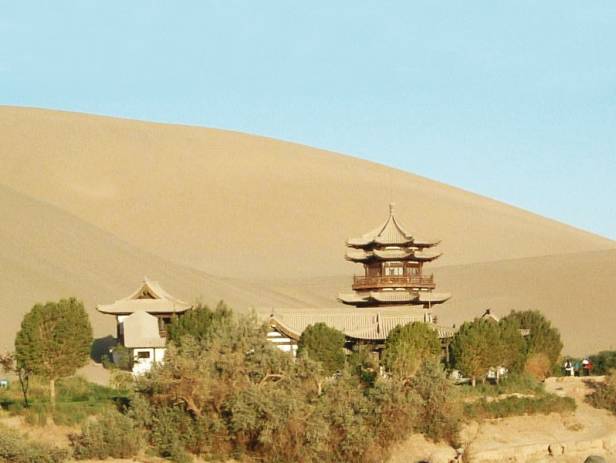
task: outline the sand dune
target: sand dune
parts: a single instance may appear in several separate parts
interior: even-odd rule
[[[211,304],[222,298],[240,310],[250,307],[332,307],[338,291],[348,289],[351,275],[360,269],[343,260],[345,238],[370,230],[385,217],[390,195],[397,201],[400,220],[423,236],[441,238],[445,255],[435,271],[439,288],[453,293],[453,299],[438,310],[443,323],[458,323],[490,306],[498,312],[535,307],[544,311],[562,330],[568,352],[581,353],[612,347],[616,316],[612,308],[616,299],[616,251],[597,251],[616,247],[615,242],[443,184],[362,160],[271,139],[211,129],[164,125],[53,111],[0,107],[0,260],[0,348],[9,347],[23,314],[35,302],[73,295],[85,300],[99,336],[113,332],[112,319],[93,312],[94,304],[111,301],[130,293],[144,275],[160,281],[167,290],[188,301],[199,298]]]
[[[406,226],[424,236],[442,238],[445,255],[440,262],[442,266],[601,249],[615,246],[614,242],[474,194],[381,165],[309,147],[239,133],[202,128],[158,124],[63,112],[7,107],[0,107],[0,183],[31,197],[53,204],[147,252],[214,274],[235,277],[274,277],[318,276],[350,273],[353,267],[341,258],[346,237],[366,232],[385,219],[390,196],[398,203],[399,216]],[[411,153],[420,164],[424,153]]]
[[[293,306],[297,302],[292,298],[241,282],[233,282],[174,264],[133,248],[117,238],[54,207],[29,198],[0,186],[0,209],[2,216],[0,227],[0,325],[0,349],[9,349],[23,316],[35,303],[72,296],[83,300],[91,317],[96,337],[114,333],[115,327],[112,317],[102,315],[94,310],[95,304],[113,301],[130,293],[137,287],[144,276],[157,280],[169,291],[187,301],[201,300],[212,305],[222,299],[241,310],[257,305],[278,305]]]

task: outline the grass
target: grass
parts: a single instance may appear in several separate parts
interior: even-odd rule
[[[463,396],[469,398],[495,397],[506,394],[513,394],[536,395],[544,392],[542,383],[531,376],[526,374],[512,374],[501,379],[500,384],[484,383],[480,383],[473,387],[469,384],[460,385],[460,391]]]
[[[26,408],[23,403],[23,399],[18,384],[13,385],[7,390],[0,391],[0,407],[14,415],[24,416],[26,423],[35,426],[45,426],[50,420],[59,425],[73,426],[81,423],[90,416],[99,414],[107,409],[116,407],[128,399],[126,394],[110,388],[91,383],[80,377],[69,377],[58,381],[57,388],[56,407],[52,408],[48,395],[48,390],[45,383],[34,381],[31,388],[30,397],[30,406]]]
[[[576,410],[575,400],[570,397],[561,397],[554,394],[544,393],[535,397],[519,397],[511,396],[503,399],[488,401],[485,397],[478,400],[464,405],[464,416],[468,419],[486,419],[501,418],[513,416],[559,413],[570,413]]]

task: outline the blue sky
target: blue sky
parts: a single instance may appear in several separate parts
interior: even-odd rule
[[[33,106],[239,130],[308,144],[374,160],[501,200],[616,239],[616,3],[612,0],[585,2],[561,1],[458,2],[368,1],[178,1],[0,0],[0,104]]]

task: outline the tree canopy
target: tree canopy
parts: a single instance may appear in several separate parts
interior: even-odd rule
[[[74,374],[77,369],[85,365],[88,361],[92,339],[92,330],[88,316],[82,303],[74,298],[70,298],[54,302],[36,305],[25,315],[15,341],[15,356],[18,368],[22,368],[50,381],[50,395],[53,403],[55,397],[55,380],[64,377]]]
[[[540,312],[536,310],[529,311],[513,311],[503,319],[515,324],[518,328],[529,330],[529,334],[525,338],[527,355],[538,354],[545,354],[553,366],[558,362],[563,346],[558,329],[552,326],[551,322]]]
[[[195,308],[187,312],[180,317],[175,317],[167,328],[168,336],[168,340],[180,345],[183,337],[190,336],[199,341],[206,341],[211,339],[216,332],[221,332],[222,325],[229,323],[232,316],[231,310],[221,300],[213,311],[206,305],[199,305]]]
[[[454,337],[452,344],[452,350],[454,366],[464,374],[470,377],[474,385],[477,378],[484,377],[491,366],[495,366],[498,362],[500,353],[496,347],[500,345],[498,323],[492,320],[480,319],[475,319],[462,325]]]
[[[419,322],[415,322],[404,325],[395,327],[389,334],[386,340],[383,355],[383,365],[389,372],[398,376],[406,378],[414,375],[420,366],[427,361],[437,361],[441,353],[441,345],[436,331],[425,323]]]
[[[344,351],[345,337],[343,333],[322,323],[317,323],[307,327],[302,334],[298,343],[298,355],[305,354],[310,358],[321,363],[326,374],[330,375],[342,369],[345,364],[345,355]]]

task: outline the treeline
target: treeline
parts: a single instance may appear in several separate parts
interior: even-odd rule
[[[461,391],[445,374],[454,367],[475,381],[484,379],[490,367],[504,366],[514,374],[529,372],[539,377],[547,375],[557,362],[562,346],[558,332],[539,312],[514,312],[500,321],[489,318],[476,319],[461,326],[452,342],[450,363],[444,362],[441,342],[432,326],[419,322],[397,327],[390,332],[379,357],[370,345],[355,344],[349,353],[344,334],[321,323],[309,327],[300,336],[297,359],[278,349],[266,339],[268,329],[253,316],[236,314],[222,303],[214,310],[202,306],[173,321],[168,329],[169,341],[164,364],[156,364],[151,372],[124,386],[131,390],[125,400],[107,400],[108,408],[93,421],[87,419],[80,433],[71,436],[72,455],[77,459],[133,457],[146,448],[179,463],[189,462],[194,454],[213,460],[230,459],[287,462],[385,462],[392,445],[414,432],[458,445],[458,432],[465,415],[473,418],[537,412],[568,411],[573,404],[543,394],[535,399],[513,400],[500,404],[483,401],[465,407]],[[92,332],[82,304],[73,299],[36,306],[25,318],[16,342],[16,353],[3,358],[4,366],[19,374],[24,391],[31,377],[49,381],[49,390],[54,391],[56,380],[68,376],[87,361]],[[0,443],[0,457],[22,451],[23,445],[2,450]],[[27,460],[35,463],[58,462],[65,454],[61,452],[46,460]],[[53,409],[54,396],[49,399]]]

